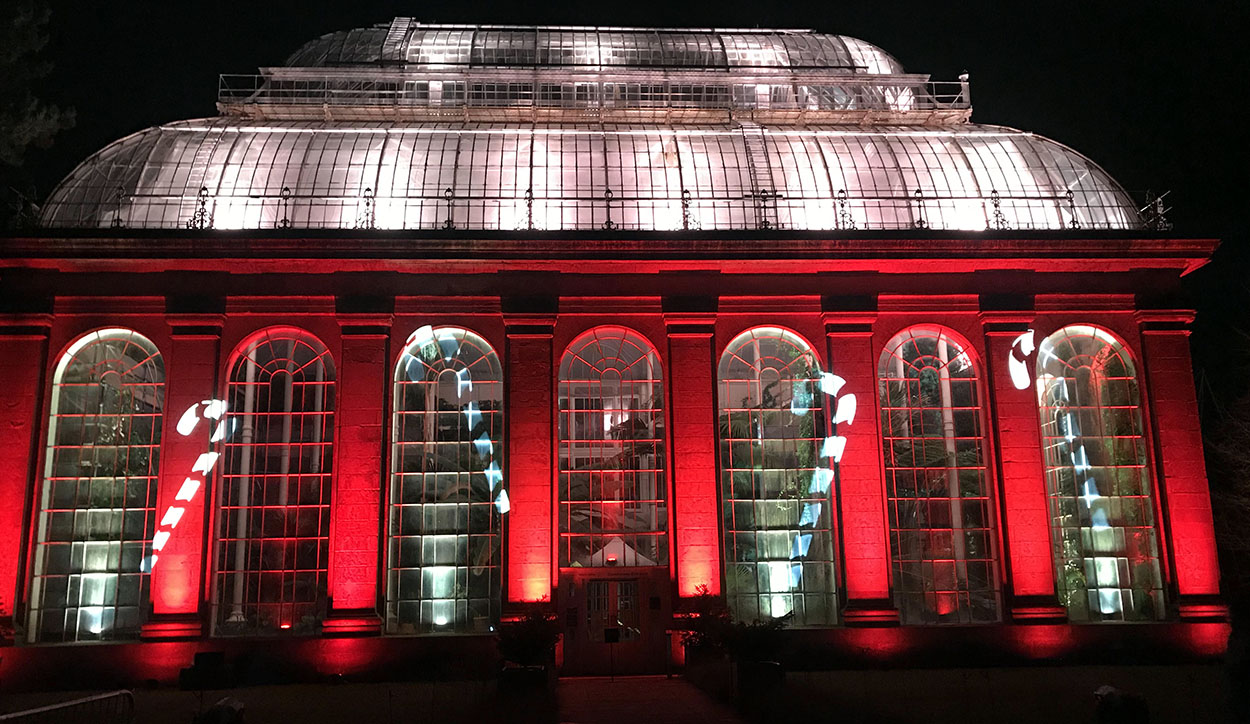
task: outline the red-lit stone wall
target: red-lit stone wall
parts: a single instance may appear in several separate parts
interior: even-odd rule
[[[874,342],[872,331],[874,321],[870,316],[857,319],[829,312],[825,317],[832,372],[847,381],[839,396],[855,394],[858,408],[852,424],[839,426],[837,434],[847,437],[848,441],[837,474],[846,587],[843,619],[849,624],[898,621],[890,595],[890,575],[891,563],[880,438],[880,421],[877,387],[877,360],[880,350]]]
[[[853,423],[837,432],[850,438],[839,470],[838,569],[845,623],[893,624],[876,368],[885,341],[911,324],[938,322],[966,337],[980,366],[991,484],[998,508],[1005,621],[1062,624],[1063,611],[1057,606],[1035,389],[1015,390],[1006,363],[1017,335],[1035,328],[1037,342],[1066,323],[1103,325],[1125,340],[1139,366],[1164,539],[1161,562],[1169,586],[1180,595],[1182,615],[1212,618],[1219,580],[1184,314],[1136,313],[1132,297],[1040,297],[1036,308],[1007,312],[981,310],[977,295],[943,298],[920,295],[881,297],[872,312],[842,312],[817,297],[732,297],[721,294],[717,311],[664,314],[658,298],[605,310],[586,300],[564,303],[551,314],[504,314],[496,298],[475,316],[448,315],[460,302],[411,302],[393,315],[354,315],[336,311],[333,299],[249,298],[229,301],[224,315],[166,315],[163,299],[113,306],[77,301],[60,304],[53,316],[9,319],[0,331],[0,369],[10,390],[0,405],[0,497],[29,504],[0,506],[0,616],[23,598],[30,552],[29,532],[45,430],[48,386],[59,352],[81,333],[103,326],[130,327],[154,340],[165,359],[168,379],[157,514],[171,504],[197,457],[209,448],[207,425],[184,438],[175,431],[178,414],[201,400],[220,396],[234,345],[262,327],[281,324],[305,328],[326,343],[334,357],[337,373],[335,456],[330,569],[331,617],[371,619],[372,624],[340,627],[338,633],[376,631],[384,557],[391,376],[404,339],[420,325],[456,324],[482,335],[496,348],[504,368],[506,473],[511,509],[505,519],[505,597],[511,603],[550,601],[557,578],[555,395],[560,354],[571,339],[597,324],[619,324],[636,329],[656,346],[663,363],[668,419],[673,594],[690,597],[701,584],[718,593],[722,574],[716,447],[716,366],[725,347],[739,333],[759,325],[787,327],[809,342],[825,368],[847,380],[842,394],[856,394],[859,408]],[[212,508],[217,494],[215,478],[192,501],[161,557],[152,581],[153,620],[144,635],[199,636],[211,596]],[[1034,657],[1067,652],[1069,634],[1013,634],[1012,644]],[[905,628],[873,639],[886,654],[902,656],[920,636]],[[1205,628],[1202,652],[1219,648]],[[195,623],[161,629],[163,624],[180,617]]]
[[[39,421],[44,405],[44,379],[47,374],[48,319],[24,317],[10,320],[0,328],[0,379],[5,380],[6,393],[0,397],[0,500],[5,501],[0,507],[0,618],[13,616],[15,602],[24,586],[18,581],[24,572],[22,565],[24,524],[29,520],[29,508],[37,504],[32,478],[37,478],[36,463],[41,425]]]
[[[985,375],[988,391],[987,400],[996,457],[1002,516],[1002,538],[1005,542],[1005,591],[1009,596],[1010,615],[1017,620],[1040,618],[1061,619],[1064,615],[1056,599],[1047,495],[1044,476],[1037,396],[1032,383],[1033,358],[1020,357],[1028,370],[1029,385],[1025,390],[1016,389],[1011,379],[1007,362],[1012,353],[1015,340],[1030,329],[1032,314],[998,313],[983,315],[987,368]]]
[[[1180,596],[1181,615],[1199,617],[1208,614],[1207,605],[1219,591],[1219,576],[1210,497],[1206,475],[1187,326],[1193,315],[1183,312],[1169,313],[1144,313],[1140,315],[1143,365],[1150,402],[1149,408],[1157,442],[1156,456],[1171,534],[1170,539],[1176,591]]]
[[[331,618],[358,613],[368,614],[374,611],[378,598],[377,582],[379,578],[379,538],[386,516],[382,515],[382,487],[385,476],[384,416],[388,406],[387,392],[390,367],[388,360],[389,319],[384,317],[373,319],[351,315],[339,315],[342,332],[342,352],[337,364],[337,425],[330,569]]]
[[[717,439],[715,423],[715,363],[712,357],[713,328],[708,318],[673,315],[668,318],[668,355],[670,436],[673,442],[669,463],[672,467],[674,524],[673,535],[676,558],[677,591],[680,596],[693,596],[704,585],[712,595],[720,592],[720,545],[716,450]]]
[[[555,556],[553,452],[554,419],[552,319],[521,319],[507,328],[507,352],[504,360],[505,378],[506,476],[511,504],[507,530],[507,600],[512,603],[550,601],[555,578]]]
[[[183,412],[207,400],[219,397],[217,380],[219,374],[221,317],[206,316],[201,318],[182,317],[170,320],[172,327],[170,342],[162,351],[166,364],[166,390],[157,514],[157,523],[171,507],[182,507],[185,511],[175,527],[169,528],[170,536],[153,568],[151,583],[153,614],[144,635],[159,636],[170,626],[161,625],[165,618],[181,619],[186,623],[173,628],[181,633],[198,630],[200,626],[185,619],[197,615],[205,595],[204,587],[206,562],[204,549],[205,523],[214,491],[215,476],[193,473],[198,458],[213,449],[210,440],[213,427],[202,418],[188,436],[179,435],[176,428]],[[197,486],[189,501],[176,499],[186,480]]]

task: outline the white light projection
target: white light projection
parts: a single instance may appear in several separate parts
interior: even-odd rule
[[[189,475],[185,477],[175,497],[175,503],[168,506],[161,517],[157,532],[153,535],[153,554],[144,562],[143,570],[149,572],[155,568],[159,559],[159,554],[168,542],[174,530],[182,520],[187,507],[175,504],[181,502],[192,502],[218,461],[219,453],[210,451],[200,454],[193,465]],[[189,436],[196,428],[201,420],[209,420],[216,423],[210,436],[210,444],[221,442],[229,438],[237,426],[237,421],[226,419],[228,404],[225,400],[212,399],[193,404],[181,415],[175,429],[183,437]]]
[[[807,530],[795,533],[791,543],[789,564],[778,562],[769,563],[769,590],[776,592],[771,597],[770,608],[774,618],[789,615],[791,610],[786,593],[801,589],[803,566],[802,561],[808,554],[814,535]],[[820,391],[834,400],[832,425],[844,424],[848,426],[852,424],[857,410],[857,396],[853,393],[840,394],[846,383],[845,379],[829,372],[821,372],[817,381]],[[848,442],[847,436],[839,435],[825,437],[821,445],[819,457],[831,461],[832,466],[840,463]],[[835,478],[833,468],[828,465],[813,470],[810,490],[827,498]],[[806,502],[800,517],[799,528],[814,527],[820,519],[823,502]],[[799,414],[792,399],[791,409]],[[805,398],[810,402],[810,397],[804,393]]]
[[[413,332],[406,341],[404,349],[418,351],[427,358],[441,356],[445,362],[453,360],[461,343],[452,335],[437,336],[432,325],[425,325]],[[474,449],[484,458],[488,457],[492,460],[483,472],[493,495],[493,503],[501,515],[510,512],[510,502],[507,492],[502,485],[503,473],[494,454],[493,442],[485,432],[473,441]],[[468,367],[455,371],[456,395],[459,400],[464,400],[466,392],[473,391],[473,381]],[[482,419],[482,413],[476,401],[469,400],[460,412],[465,416],[467,428],[472,430],[477,428]],[[419,382],[419,377],[414,366],[407,371],[411,382]],[[440,615],[435,618],[436,625],[441,625],[437,619],[446,617]],[[416,359],[417,354],[413,354],[411,358]]]
[[[1038,348],[1038,392],[1055,536],[1064,543],[1055,547],[1061,561],[1059,584],[1068,589],[1070,615],[1094,615],[1096,620],[1158,619],[1161,592],[1150,516],[1143,458],[1140,453],[1140,423],[1123,412],[1136,409],[1134,373],[1118,342],[1105,331],[1091,326],[1072,326],[1046,338]],[[1135,513],[1135,506],[1146,506],[1146,513]]]
[[[1014,387],[1018,390],[1026,390],[1031,386],[1032,380],[1027,367],[1027,358],[1035,351],[1035,330],[1031,329],[1021,334],[1013,341],[1007,360],[1009,373]]]
[[[1114,531],[1109,524],[1095,477],[1089,475],[1081,485],[1082,494],[1078,498],[1089,510],[1093,551],[1114,551]],[[1110,615],[1120,613],[1122,606],[1118,591],[1120,580],[1117,557],[1093,556],[1096,583],[1099,587],[1099,606],[1101,614]],[[1076,421],[1069,411],[1057,417],[1064,444],[1068,445],[1072,468],[1077,475],[1086,475],[1092,472],[1089,457],[1083,443],[1075,443],[1081,433]],[[1057,402],[1065,406],[1070,402],[1066,380],[1060,379],[1057,388]],[[1038,380],[1039,399],[1054,382],[1054,378],[1045,375]]]

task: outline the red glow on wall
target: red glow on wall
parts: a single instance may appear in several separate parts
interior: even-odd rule
[[[1068,625],[1035,625],[1031,626],[1019,626],[1012,629],[1011,645],[1015,652],[1031,659],[1048,659],[1060,657],[1076,649],[1078,645],[1077,635],[1078,631],[1075,627]]]
[[[0,616],[12,615],[21,553],[23,512],[20,502],[26,499],[29,484],[28,475],[33,467],[31,457],[34,447],[32,440],[40,429],[36,423],[40,396],[40,369],[43,363],[44,335],[0,336],[0,375],[5,381],[6,393],[0,401],[0,414],[4,415],[0,428],[0,498],[7,503],[0,507]]]
[[[1213,623],[1196,623],[1186,626],[1185,630],[1186,636],[1185,645],[1189,652],[1201,657],[1212,657],[1224,655],[1228,648],[1228,642],[1231,631],[1231,624],[1214,621]]]
[[[334,507],[331,540],[330,590],[334,610],[373,609],[377,600],[378,538],[379,532],[378,517],[382,493],[380,485],[383,467],[383,419],[385,407],[385,387],[379,382],[390,378],[386,353],[386,336],[376,333],[354,334],[345,329],[342,338],[342,358],[338,365],[338,430],[335,478],[332,498]]]
[[[673,534],[678,594],[684,597],[695,596],[703,585],[713,596],[720,593],[720,548],[715,459],[716,432],[711,411],[715,409],[712,346],[713,329],[710,324],[690,324],[690,319],[669,319],[669,395],[674,491]]]
[[[1185,329],[1142,330],[1150,404],[1159,444],[1159,454],[1171,533],[1174,573],[1181,596],[1206,596],[1219,594],[1219,573],[1210,498],[1206,475],[1200,424],[1193,380],[1188,334]],[[1168,318],[1150,321],[1175,322]]]
[[[1003,320],[1008,324],[988,330],[989,383],[992,387],[992,427],[997,433],[1003,502],[1004,521],[1013,593],[1019,597],[1053,597],[1055,592],[1045,481],[1042,475],[1041,444],[1036,393],[1032,389],[1018,390],[1012,382],[1007,362],[1013,353],[1012,347],[1026,321],[1022,320]]]
[[[830,364],[832,372],[846,380],[840,396],[854,394],[861,401],[859,415],[852,424],[840,426],[836,433],[848,439],[839,467],[840,500],[846,576],[846,596],[848,600],[885,600],[890,598],[890,553],[887,535],[878,412],[878,406],[875,402],[877,350],[873,349],[871,334],[857,332],[829,332],[831,344],[837,355]]]
[[[669,636],[670,650],[669,654],[673,664],[678,667],[684,666],[686,662],[686,653],[684,645],[680,634],[674,634]]]
[[[509,329],[506,368],[512,371],[508,383],[505,423],[508,433],[507,483],[511,505],[507,527],[508,562],[507,581],[507,597],[510,602],[550,601],[552,591],[554,550],[552,496],[553,481],[552,426],[553,393],[552,342],[549,326],[528,326]]]
[[[318,668],[325,673],[349,676],[367,671],[376,666],[380,652],[377,638],[363,638],[342,637],[322,639],[318,644],[316,653],[321,659]]]
[[[862,656],[875,661],[887,661],[905,654],[913,647],[913,637],[909,629],[898,627],[866,627],[846,629],[846,639],[849,645]]]
[[[174,507],[184,508],[176,526],[161,526],[157,530],[169,534],[152,569],[151,592],[154,614],[194,614],[198,611],[201,595],[200,579],[205,552],[203,548],[205,502],[210,492],[208,481],[212,479],[207,471],[195,472],[197,464],[210,449],[210,440],[216,421],[200,419],[187,435],[178,434],[177,427],[182,415],[189,410],[203,411],[202,401],[215,397],[214,389],[217,346],[216,338],[211,336],[175,336],[173,345],[166,356],[167,372],[165,418],[162,437],[162,454],[157,508],[162,514]],[[188,477],[203,482],[189,495]]]
[[[718,564],[705,561],[689,560],[678,578],[678,592],[681,597],[691,597],[699,595],[704,586],[710,595],[719,595],[720,591]],[[679,561],[681,553],[679,548]]]

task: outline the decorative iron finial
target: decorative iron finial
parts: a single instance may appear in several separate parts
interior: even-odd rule
[[[533,218],[533,204],[534,196],[531,188],[527,188],[524,195],[526,206],[526,228],[530,230],[534,229]]]
[[[928,226],[925,217],[924,199],[922,190],[918,189],[914,192],[914,197],[916,205],[916,217],[914,223],[914,227],[918,229],[926,229]]]
[[[1066,193],[1066,198],[1068,205],[1071,218],[1070,217],[1069,228],[1076,230],[1081,229],[1081,224],[1078,218],[1074,197],[1074,192],[1069,189]]]
[[[191,219],[187,223],[187,228],[191,230],[204,230],[212,227],[212,221],[207,209],[207,204],[209,197],[209,192],[206,186],[202,186],[199,191],[197,196],[196,207]]]
[[[121,217],[122,208],[125,202],[127,196],[122,185],[117,185],[115,192],[115,213],[110,226],[115,229],[123,228],[123,223]]]
[[[614,230],[618,228],[618,225],[612,220],[612,200],[614,195],[610,188],[605,189],[604,196],[607,214],[607,220],[602,224],[602,229],[607,230]]]
[[[374,200],[374,194],[371,187],[366,187],[362,193],[361,198],[361,203],[358,209],[356,223],[356,229],[362,229],[371,230],[376,228],[375,219]]]
[[[774,189],[761,189],[756,196],[759,204],[759,219],[758,228],[761,230],[772,230],[774,227],[768,217],[768,210],[770,202],[774,204],[779,195]]]
[[[446,230],[454,230],[456,227],[454,221],[454,192],[451,187],[447,187],[443,193],[446,204],[446,217],[442,228]]]
[[[1165,206],[1164,199],[1171,191],[1168,191],[1156,196],[1153,192],[1148,190],[1146,194],[1147,203],[1141,212],[1147,229],[1155,231],[1169,231],[1174,227],[1166,216],[1171,211],[1171,207]]]
[[[839,215],[838,228],[844,230],[856,230],[856,224],[848,209],[848,196],[846,190],[844,189],[837,192],[837,197],[839,208]]]
[[[1010,230],[1010,225],[1002,211],[1001,204],[1001,198],[999,194],[996,190],[992,190],[990,196],[991,203],[993,208],[993,214],[992,227],[987,225],[987,228],[992,228],[996,230]]]
[[[292,193],[288,186],[284,186],[281,191],[280,196],[280,207],[281,217],[277,223],[276,227],[280,229],[287,229],[291,227],[290,213],[289,206]]]

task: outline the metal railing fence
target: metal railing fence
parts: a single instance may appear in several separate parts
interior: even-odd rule
[[[0,723],[5,724],[131,724],[134,719],[135,705],[133,693],[128,690],[118,690],[21,711],[4,714],[0,714]]]
[[[678,109],[683,110],[851,112],[894,112],[970,110],[971,106],[967,81],[943,82],[898,77],[883,79],[838,76],[802,78],[766,77],[745,79],[720,77],[609,79],[526,78],[511,73],[478,75],[412,76],[379,79],[352,75],[286,76],[260,75],[220,75],[217,102],[226,109],[242,106],[329,106],[339,108],[385,108],[416,110],[445,110],[473,108],[550,109],[585,111]]]

